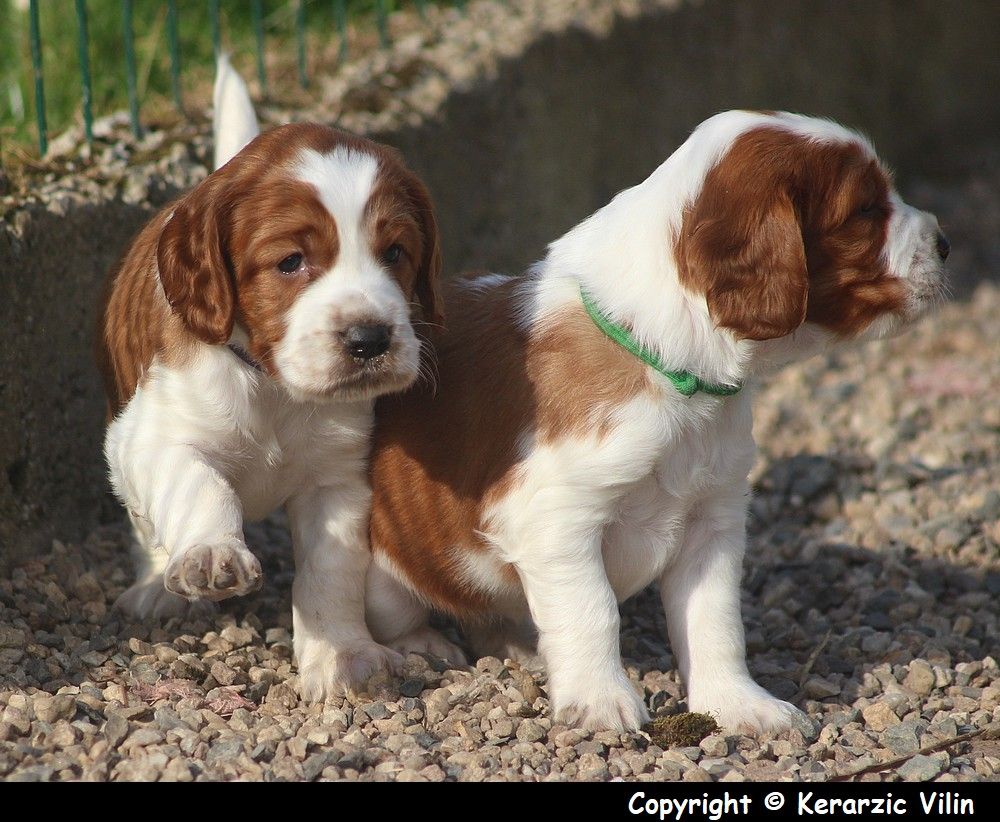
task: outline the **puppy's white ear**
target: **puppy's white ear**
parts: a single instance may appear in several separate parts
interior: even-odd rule
[[[218,169],[228,161],[259,134],[259,126],[247,86],[232,66],[228,54],[220,53],[217,59],[217,70],[213,98],[214,168]]]

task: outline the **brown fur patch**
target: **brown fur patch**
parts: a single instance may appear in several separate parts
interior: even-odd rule
[[[278,179],[238,198],[229,208],[230,237],[228,245],[237,299],[237,319],[249,335],[248,352],[268,371],[274,374],[273,356],[285,333],[287,313],[306,287],[334,265],[339,252],[338,227],[311,185],[291,179]],[[277,267],[282,260],[294,253],[303,253],[304,262],[300,271],[290,274],[280,272]],[[270,215],[262,227],[261,214]]]
[[[99,321],[97,344],[97,357],[108,399],[108,419],[116,415],[134,393],[155,355],[165,353],[172,349],[176,360],[185,348],[185,334],[177,317],[171,314],[169,307],[160,296],[160,286],[155,264],[156,244],[168,211],[164,211],[155,217],[137,236],[122,261],[117,274],[109,278],[105,286]]]
[[[438,391],[425,384],[378,401],[371,471],[374,496],[371,530],[373,551],[386,553],[428,599],[438,607],[466,617],[486,609],[491,595],[464,582],[455,552],[486,550],[478,533],[486,507],[516,484],[522,437],[533,435],[536,444],[549,444],[569,437],[606,436],[613,411],[649,387],[647,368],[601,333],[585,313],[582,304],[550,319],[531,336],[517,325],[525,280],[513,280],[481,291],[456,282],[445,287],[449,327],[437,340]],[[508,583],[513,582],[512,568],[504,570]]]
[[[373,238],[373,253],[378,260],[391,245],[399,244],[405,251],[399,262],[391,269],[404,293],[419,300],[425,322],[439,327],[445,319],[439,288],[439,277],[442,263],[438,231],[429,193],[418,177],[400,165],[383,163],[367,206],[369,236]]]
[[[707,176],[699,197],[686,210],[675,250],[683,286],[705,294],[713,321],[742,338],[760,340],[785,336],[807,319],[846,336],[861,332],[878,315],[902,310],[905,288],[887,273],[882,257],[891,210],[888,175],[860,143],[818,142],[776,127],[761,127],[742,134]]]

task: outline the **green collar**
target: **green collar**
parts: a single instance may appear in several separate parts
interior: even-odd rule
[[[680,394],[686,397],[692,396],[699,391],[715,396],[729,396],[738,393],[742,387],[742,383],[734,386],[708,383],[687,371],[671,371],[666,368],[656,354],[646,349],[623,327],[615,323],[602,313],[586,290],[581,286],[580,291],[584,307],[592,320],[604,334],[635,356],[666,377]]]

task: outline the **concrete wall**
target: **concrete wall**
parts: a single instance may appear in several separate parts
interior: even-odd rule
[[[710,0],[620,23],[604,40],[576,31],[543,37],[520,60],[504,65],[497,80],[451,97],[439,121],[379,137],[402,148],[412,165],[426,177],[437,200],[449,271],[478,267],[515,271],[542,254],[544,245],[623,188],[644,178],[704,116],[731,107],[785,108],[832,117],[867,131],[906,182],[915,173],[949,179],[976,173],[975,160],[995,147],[1000,127],[1000,3],[932,0],[811,0]],[[0,232],[0,566],[30,554],[54,535],[73,539],[103,516],[118,515],[108,501],[100,451],[104,406],[91,355],[93,310],[104,274],[149,213],[149,208],[112,202],[71,208],[61,216],[39,209],[22,217],[17,235],[6,224]]]
[[[0,390],[0,564],[48,544],[53,535],[75,537],[97,520],[106,484],[100,447],[104,418],[103,400],[92,353],[93,315],[104,274],[115,263],[129,237],[144,223],[149,211],[114,201],[70,209],[62,216],[38,207],[24,218],[24,232],[19,239],[10,231],[0,231]]]

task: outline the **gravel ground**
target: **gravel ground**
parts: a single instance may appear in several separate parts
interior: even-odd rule
[[[0,582],[0,777],[9,780],[609,780],[823,780],[882,765],[856,778],[867,780],[985,780],[1000,775],[1000,742],[989,738],[1000,713],[1000,563],[1000,468],[997,445],[1000,422],[1000,288],[982,285],[968,302],[952,304],[903,337],[787,369],[762,390],[758,403],[758,436],[763,451],[756,470],[743,605],[752,673],[773,692],[802,706],[815,721],[815,729],[759,738],[713,734],[696,746],[663,750],[645,734],[588,733],[558,725],[550,715],[542,669],[485,657],[469,670],[450,670],[432,659],[410,656],[402,679],[370,683],[368,693],[306,706],[296,696],[290,632],[291,551],[279,518],[248,529],[249,542],[261,555],[269,584],[257,595],[227,603],[214,619],[157,625],[126,623],[110,606],[130,580],[123,527],[103,527],[78,546],[54,543],[50,554],[24,564]],[[623,651],[630,676],[642,687],[654,715],[669,715],[683,709],[683,694],[662,634],[663,620],[655,594],[648,592],[623,606]],[[987,729],[982,737],[887,764],[964,733]]]

